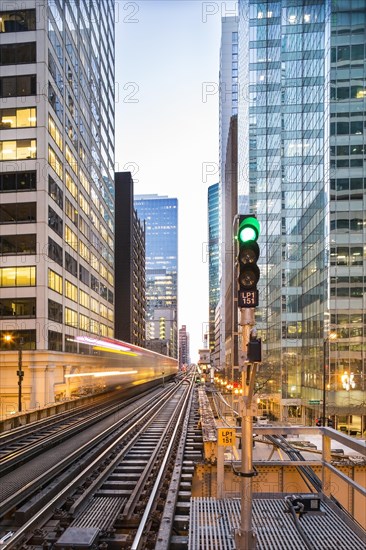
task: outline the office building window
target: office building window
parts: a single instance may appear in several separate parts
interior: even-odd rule
[[[67,197],[65,200],[65,212],[68,218],[77,226],[78,218],[78,212],[74,205],[72,203]]]
[[[63,172],[62,163],[60,159],[56,154],[54,150],[49,145],[48,150],[48,161],[50,165],[54,170],[61,180],[62,180],[63,176]]]
[[[36,75],[21,75],[17,76],[8,76],[0,77],[0,98],[28,96],[31,95],[36,95],[37,92],[36,87]]]
[[[48,256],[57,263],[61,266],[63,265],[62,251],[62,247],[59,245],[49,237],[48,242]]]
[[[6,235],[0,236],[0,255],[18,255],[22,254],[26,255],[31,254],[36,254],[36,234],[27,234],[23,235]]]
[[[49,319],[57,322],[62,323],[62,304],[61,304],[49,299],[48,302],[48,317]]]
[[[66,225],[65,228],[65,240],[76,252],[78,249],[78,239],[76,234],[72,231],[70,227]]]
[[[54,351],[62,351],[62,333],[57,332],[49,330],[48,333],[48,349]]]
[[[0,287],[4,288],[9,287],[21,287],[36,286],[36,266],[28,266],[26,267],[12,267],[0,268]]]
[[[88,270],[81,265],[79,265],[79,279],[85,284],[89,286],[90,284],[90,275]]]
[[[49,194],[51,197],[62,210],[63,208],[63,192],[56,182],[55,181],[51,176],[49,176],[48,185],[48,190]]]
[[[48,209],[48,223],[49,227],[53,229],[61,238],[63,234],[63,221],[61,217],[49,206]]]
[[[61,151],[63,150],[63,147],[62,134],[51,115],[49,113],[48,122],[48,129],[50,134]]]
[[[0,298],[0,318],[34,318],[36,315],[36,298]]]
[[[61,276],[52,270],[48,268],[48,288],[49,288],[60,294],[64,293],[63,292],[63,280],[62,276]]]
[[[89,294],[88,294],[82,290],[80,290],[79,293],[79,301],[81,305],[89,309],[89,301],[94,299],[90,298]]]
[[[99,282],[97,278],[92,275],[91,276],[91,289],[95,291],[99,294]]]
[[[77,286],[71,283],[70,281],[66,280],[65,283],[65,293],[66,297],[70,299],[75,302],[77,302],[78,291]]]
[[[77,342],[75,342],[74,337],[70,335],[65,335],[65,352],[73,353],[77,353]]]
[[[30,10],[4,11],[0,10],[0,33],[17,32],[24,32],[34,30],[36,30],[36,9],[28,9]]]
[[[0,130],[19,128],[36,127],[36,107],[31,108],[24,108],[4,109],[0,109]]]
[[[0,192],[14,192],[29,191],[36,190],[36,171],[30,171],[28,172],[12,172],[0,174]]]
[[[0,204],[0,224],[8,224],[27,223],[31,223],[36,222],[36,202],[30,203],[10,203]]]
[[[77,276],[77,262],[69,253],[65,252],[65,267],[68,272],[75,276]]]
[[[22,350],[36,350],[36,330],[13,330],[11,331],[13,338],[12,342],[8,343],[5,339],[4,336],[9,333],[9,330],[0,331],[0,350],[18,350],[18,343],[21,337],[23,339]]]
[[[15,65],[29,63],[36,63],[36,42],[29,42],[27,43],[5,44],[0,45],[0,65]]]
[[[74,198],[75,199],[77,199],[78,193],[77,187],[75,183],[67,171],[65,173],[65,178],[66,186],[69,191]]]
[[[79,317],[79,328],[82,330],[86,331],[90,331],[90,321],[89,317],[82,314],[80,314]]]
[[[99,303],[96,299],[92,298],[90,298],[90,308],[93,312],[98,313],[99,313]]]
[[[74,310],[67,307],[65,307],[65,324],[71,326],[78,328],[78,316],[77,311]]]
[[[12,160],[16,160],[35,159],[37,154],[36,139],[21,139],[23,140],[0,141],[0,161]]]

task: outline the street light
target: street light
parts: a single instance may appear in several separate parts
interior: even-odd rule
[[[323,343],[323,382],[323,392],[322,421],[321,423],[324,427],[326,423],[326,376],[327,356],[329,364],[330,362],[329,344],[331,340],[335,340],[337,338],[337,334],[334,332],[330,332],[326,338]],[[328,366],[330,372],[330,363]]]
[[[24,371],[22,369],[22,347],[25,340],[21,337],[19,338],[18,359],[18,368],[17,372],[18,380],[18,412],[22,412],[22,383],[24,375]],[[4,337],[4,341],[9,344],[14,341],[13,336],[7,333]]]

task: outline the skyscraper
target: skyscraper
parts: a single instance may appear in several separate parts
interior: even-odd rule
[[[181,369],[184,365],[188,365],[190,362],[190,340],[186,325],[182,325],[182,326],[179,330],[179,366]]]
[[[219,232],[220,228],[219,203],[219,184],[218,183],[208,187],[208,258],[209,294],[209,348],[211,353],[211,357],[214,357],[215,345],[215,311],[218,304],[220,291],[219,278]]]
[[[323,393],[326,393],[327,415],[335,415],[340,419],[351,414],[362,416],[366,412],[361,406],[365,380],[365,258],[365,208],[361,206],[365,198],[365,32],[366,2],[292,2],[284,0],[271,4],[241,0],[239,4],[239,185],[239,193],[249,197],[250,210],[261,221],[261,253],[260,306],[257,313],[257,320],[264,344],[264,367],[273,372],[272,389],[282,391],[277,413],[284,418],[301,416],[310,422],[322,414]],[[342,377],[353,374],[354,388],[348,391],[343,386]]]
[[[2,72],[0,82],[1,104],[0,132],[1,194],[1,248],[2,266],[0,270],[1,300],[1,333],[12,331],[14,339],[23,338],[25,348],[61,351],[75,351],[74,334],[81,332],[113,336],[114,265],[113,260],[114,234],[114,137],[114,41],[113,2],[109,0],[93,2],[28,1],[22,2],[0,2],[1,32],[0,60]]]
[[[219,131],[220,179],[219,193],[220,207],[220,261],[219,265],[220,295],[219,306],[220,310],[217,314],[219,325],[216,329],[219,352],[219,357],[215,357],[216,366],[229,369],[231,365],[232,343],[231,339],[233,306],[232,297],[233,263],[233,220],[237,210],[237,120],[239,91],[238,78],[238,30],[239,18],[235,16],[222,18],[222,29],[220,49],[220,66]]]
[[[147,327],[146,346],[150,349],[177,358],[178,354],[177,305],[177,289],[178,247],[177,229],[178,213],[178,203],[177,198],[153,195],[135,195],[135,207],[140,219],[145,220],[146,236],[146,323]]]
[[[115,289],[115,338],[140,346],[145,348],[146,332],[146,293],[145,270],[145,225],[138,217],[134,205],[133,180],[130,172],[116,172],[115,177],[115,277],[116,282]]]

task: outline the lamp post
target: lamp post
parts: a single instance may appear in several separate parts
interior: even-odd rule
[[[324,339],[323,346],[323,373],[322,388],[323,392],[322,417],[322,421],[321,423],[324,427],[326,424],[326,381],[327,359],[330,364],[330,361],[329,344],[331,340],[335,340],[337,338],[337,334],[333,332],[330,332],[327,338]],[[330,369],[330,365],[328,363],[328,369]]]
[[[21,337],[19,340],[18,357],[18,368],[17,372],[18,380],[18,412],[22,412],[22,383],[24,375],[24,371],[22,369],[22,349],[24,341],[25,340]],[[13,336],[7,333],[4,337],[5,342],[10,343],[14,342],[13,341]]]

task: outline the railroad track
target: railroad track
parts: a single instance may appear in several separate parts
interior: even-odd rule
[[[46,449],[50,449],[105,418],[116,413],[145,395],[150,390],[145,390],[138,396],[122,399],[121,395],[116,394],[102,399],[99,403],[78,408],[78,410],[69,411],[44,420],[21,427],[13,431],[3,433],[0,438],[0,478],[12,471],[18,466],[43,453]]]
[[[7,538],[1,548],[21,548],[78,547],[91,548],[98,544],[107,549],[128,548],[142,549],[155,548],[155,543],[158,539],[162,550],[171,548],[169,538],[177,534],[178,528],[175,524],[175,507],[182,497],[178,497],[182,474],[184,470],[184,451],[189,425],[190,410],[193,392],[193,381],[186,379],[176,384],[169,384],[147,401],[132,404],[122,417],[92,439],[89,445],[83,445],[65,462],[61,461],[53,467],[52,478],[46,480],[37,475],[32,492],[27,495],[24,486],[14,501],[13,495],[7,503],[0,503],[3,518],[0,524],[1,536]],[[24,471],[24,465],[16,471]],[[163,516],[163,527],[159,526]]]

